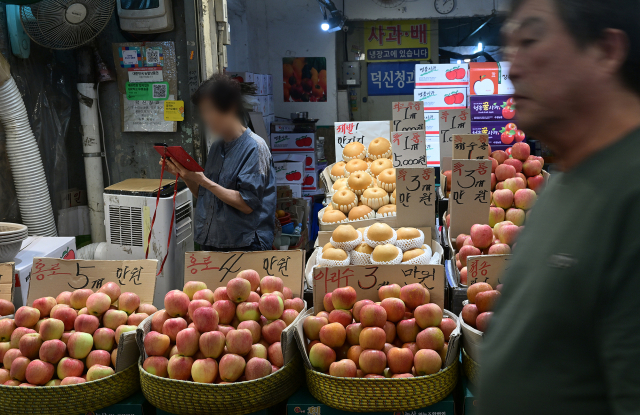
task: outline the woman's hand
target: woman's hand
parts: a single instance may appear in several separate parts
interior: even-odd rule
[[[203,172],[193,172],[185,168],[178,161],[174,159],[167,158],[166,160],[165,169],[172,174],[178,175],[186,181],[190,181],[195,183],[199,185],[203,183],[205,177]],[[162,158],[159,164],[162,165]]]

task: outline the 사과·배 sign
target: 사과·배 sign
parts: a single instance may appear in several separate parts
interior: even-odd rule
[[[435,185],[435,168],[400,168],[396,170],[396,196],[397,222],[398,226],[407,227],[428,227],[435,230],[435,206],[436,202]],[[428,239],[430,235],[424,235]]]
[[[324,295],[337,288],[351,286],[356,290],[358,300],[368,299],[379,302],[378,289],[384,285],[397,284],[401,286],[418,283],[430,291],[430,302],[437,304],[444,309],[445,274],[443,265],[414,265],[401,264],[397,265],[371,265],[336,267],[315,267],[313,271],[314,312],[324,311],[323,302]]]
[[[219,287],[223,287],[241,271],[249,269],[255,270],[261,278],[268,275],[278,277],[282,279],[285,287],[291,288],[294,297],[302,297],[302,287],[305,262],[305,250],[293,250],[283,251],[234,252],[213,252],[203,251],[187,252],[185,258],[184,281],[203,281],[212,291]]]
[[[136,294],[140,297],[141,303],[148,304],[153,303],[157,269],[157,260],[148,259],[144,260],[66,260],[54,258],[34,258],[30,276],[29,290],[27,300],[27,305],[32,305],[35,299],[48,296],[55,297],[63,291],[72,291],[80,289],[89,289],[96,291],[109,282],[114,282],[118,284],[122,292],[131,292]]]
[[[469,234],[471,226],[475,224],[487,224],[489,219],[491,192],[491,175],[492,163],[488,160],[452,160],[451,193],[449,198],[451,230],[450,235]]]

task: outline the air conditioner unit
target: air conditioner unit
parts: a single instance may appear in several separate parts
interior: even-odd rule
[[[107,243],[100,245],[95,254],[95,259],[110,260],[144,259],[145,255],[151,222],[156,206],[156,198],[159,180],[155,179],[129,179],[105,188],[104,199]],[[167,292],[174,289],[182,289],[184,282],[184,270],[185,252],[194,250],[192,194],[183,182],[179,182],[175,205],[175,216],[167,258],[163,271],[156,279],[154,305],[159,308],[164,308],[164,297]],[[172,217],[174,186],[175,180],[164,179],[162,183],[161,194],[151,240],[148,259],[158,259],[158,270],[167,250],[167,243]]]

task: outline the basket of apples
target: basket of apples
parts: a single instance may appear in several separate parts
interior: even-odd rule
[[[173,289],[164,298],[164,308],[145,320],[138,326],[138,343],[141,349],[140,370],[142,390],[148,401],[155,407],[174,414],[244,414],[264,409],[284,400],[294,393],[303,382],[302,363],[294,342],[293,324],[306,309],[306,303],[300,298],[293,298],[292,292],[279,277],[267,276],[261,279],[257,271],[245,270],[227,282],[226,287],[219,287],[212,291],[202,282],[192,281],[186,283],[182,291]]]
[[[431,302],[429,291],[417,283],[401,287],[396,284],[381,287],[378,292],[380,302],[364,299],[356,302],[356,291],[351,287],[338,288],[324,297],[323,305],[325,310],[314,315],[312,308],[298,323],[297,338],[304,357],[308,389],[315,398],[332,407],[346,411],[406,411],[429,406],[443,399],[453,391],[458,379],[458,348],[460,329],[457,316]]]
[[[474,382],[477,380],[477,375],[479,368],[479,352],[482,341],[483,333],[487,330],[496,303],[500,297],[500,291],[501,285],[498,285],[495,290],[490,284],[483,282],[478,282],[468,287],[467,294],[468,301],[463,307],[460,317],[463,337],[463,369],[467,378]]]
[[[36,299],[31,306],[20,307],[12,318],[0,319],[0,413],[24,414],[47,413],[87,413],[119,402],[139,389],[139,374],[135,363],[138,358],[135,335],[138,323],[155,312],[156,308],[148,304],[141,304],[138,295],[129,292],[121,293],[119,285],[110,281],[94,293],[90,288],[60,293],[56,298],[48,297]]]

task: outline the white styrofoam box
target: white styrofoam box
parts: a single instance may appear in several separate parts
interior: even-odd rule
[[[415,88],[421,88],[446,87],[464,86],[468,86],[469,80],[469,65],[465,63],[463,64],[416,64],[415,69]]]
[[[424,111],[425,123],[425,132],[427,135],[434,134],[439,134],[439,111]]]
[[[227,71],[226,74],[232,78],[236,79],[240,82],[244,82],[249,83],[254,82],[255,84],[255,74],[250,72],[231,72]]]
[[[274,153],[272,157],[273,157],[274,166],[276,171],[276,184],[297,184],[302,185],[304,181],[304,177],[305,171],[304,172],[305,155],[297,153]]]
[[[273,77],[271,74],[267,74],[267,95],[273,95]]]
[[[315,150],[315,134],[311,133],[272,133],[270,135],[271,147],[272,151],[296,151],[307,152]]]
[[[429,111],[433,111],[453,109],[462,109],[467,107],[467,100],[468,86],[466,87],[415,89],[414,92],[414,101],[424,101],[424,108],[425,112]]]
[[[303,186],[303,190],[316,190],[318,187],[317,180],[318,182],[318,176],[316,171],[315,170],[313,171],[305,171],[304,174]]]
[[[295,185],[291,184],[289,186],[292,191],[292,197],[295,198],[301,198],[302,196],[302,185]]]
[[[258,99],[260,104],[259,108],[263,115],[269,115],[268,110],[268,97],[266,96],[259,96],[257,97]]]
[[[268,100],[268,115],[274,114],[274,105],[273,94],[272,96],[271,94],[267,96]]]
[[[16,288],[20,288],[21,295],[14,295],[14,305],[19,306],[26,305],[29,288],[29,280],[34,257],[42,257],[72,259],[76,259],[76,245],[74,237],[29,237],[22,242],[20,253],[14,258],[15,266],[15,282]],[[50,293],[55,297],[58,293]]]

